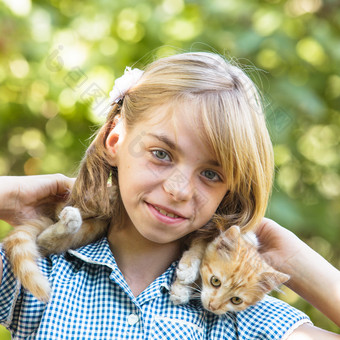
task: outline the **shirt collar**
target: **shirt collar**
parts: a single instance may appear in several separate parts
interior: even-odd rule
[[[91,264],[102,265],[106,266],[114,270],[117,268],[116,262],[112,253],[110,249],[108,241],[106,237],[104,237],[96,242],[84,246],[75,250],[68,250],[68,253],[79,259],[84,262]]]
[[[69,254],[84,262],[89,264],[102,265],[106,266],[115,271],[119,270],[114,257],[109,246],[108,239],[105,237],[96,242],[84,246],[78,249],[74,250],[68,250]],[[149,292],[157,290],[161,293],[165,293],[169,292],[172,283],[174,279],[175,270],[179,261],[174,261],[163,274],[158,277],[155,281],[150,284],[149,288],[139,295],[139,299],[146,300],[150,299]]]

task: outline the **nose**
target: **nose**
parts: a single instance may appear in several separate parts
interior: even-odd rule
[[[182,171],[177,169],[164,181],[163,186],[164,190],[176,201],[186,201],[191,199],[193,195],[194,191],[194,187],[192,181],[191,176],[187,175]]]
[[[217,308],[214,303],[210,301],[208,305],[209,310],[214,311],[217,309]]]

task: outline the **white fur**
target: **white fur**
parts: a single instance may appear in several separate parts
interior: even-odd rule
[[[244,234],[243,233],[243,238],[249,243],[253,245],[257,248],[258,248],[259,244],[258,240],[255,233],[250,231],[251,232],[248,232]]]
[[[200,242],[194,242],[188,250],[184,252],[182,257],[178,265],[176,272],[176,278],[174,282],[171,287],[170,296],[171,301],[175,304],[183,304],[188,302],[190,298],[192,290],[190,284],[194,283],[197,279],[199,275],[199,271],[204,250],[206,245],[205,246],[204,240]]]
[[[184,284],[188,284],[192,283],[198,278],[199,272],[200,263],[201,263],[200,259],[192,259],[190,267],[186,264],[179,262],[178,267],[176,271],[177,278]]]
[[[64,226],[65,224],[65,232],[70,233],[75,233],[78,231],[82,224],[82,218],[80,213],[78,209],[73,207],[65,207],[61,212],[59,216],[60,220],[60,221]]]
[[[199,273],[199,269],[201,261],[200,259],[192,259],[190,266],[181,262],[179,262],[176,272],[176,281],[172,284],[170,294],[170,300],[175,304],[184,304],[188,302],[190,298],[192,289],[191,290],[190,284],[194,282],[198,277]]]
[[[184,284],[177,280],[176,280],[172,286],[171,287],[170,296],[170,300],[176,305],[180,304],[184,304],[188,302],[190,298],[191,294],[191,290],[190,286]]]

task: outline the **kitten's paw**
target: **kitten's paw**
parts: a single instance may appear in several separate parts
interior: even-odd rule
[[[189,286],[181,284],[180,282],[176,280],[171,287],[170,294],[170,300],[176,305],[188,303],[191,295],[191,289]]]
[[[82,218],[80,213],[78,209],[73,207],[65,207],[61,212],[59,216],[60,220],[60,222],[64,225],[65,231],[66,232],[70,233],[74,233],[78,231],[82,224]]]
[[[189,284],[195,282],[198,277],[200,264],[201,261],[198,259],[193,259],[190,265],[183,263],[179,262],[176,272],[177,278],[184,284]]]

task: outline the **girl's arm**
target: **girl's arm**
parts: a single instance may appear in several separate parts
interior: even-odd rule
[[[309,340],[338,340],[340,339],[340,335],[335,334],[316,327],[311,325],[312,324],[303,324],[294,331],[292,333],[287,339],[288,340],[304,340],[302,339]]]
[[[318,309],[326,316],[340,327],[340,271],[334,267],[321,256],[302,241],[294,234],[273,221],[269,219],[264,219],[256,232],[260,242],[260,250],[267,261],[275,268],[290,275],[291,278],[286,285]],[[305,329],[309,332],[325,332],[315,327],[307,326],[297,328],[301,331]],[[319,335],[316,339],[328,339],[328,337]],[[340,336],[331,335],[330,339],[340,338]],[[291,339],[297,339],[293,337]]]
[[[0,177],[0,219],[4,220],[10,224],[15,225],[19,223],[22,218],[36,218],[39,213],[39,210],[45,205],[65,198],[73,184],[74,180],[60,174],[54,174],[52,175],[28,176],[4,176]]]
[[[49,203],[61,200],[66,197],[73,184],[74,180],[60,174],[55,174],[51,175],[29,176],[0,176],[0,219],[1,219],[13,225],[15,225],[19,223],[21,219],[30,218],[36,218],[41,207]],[[1,283],[3,266],[1,256],[0,259],[0,285]]]

